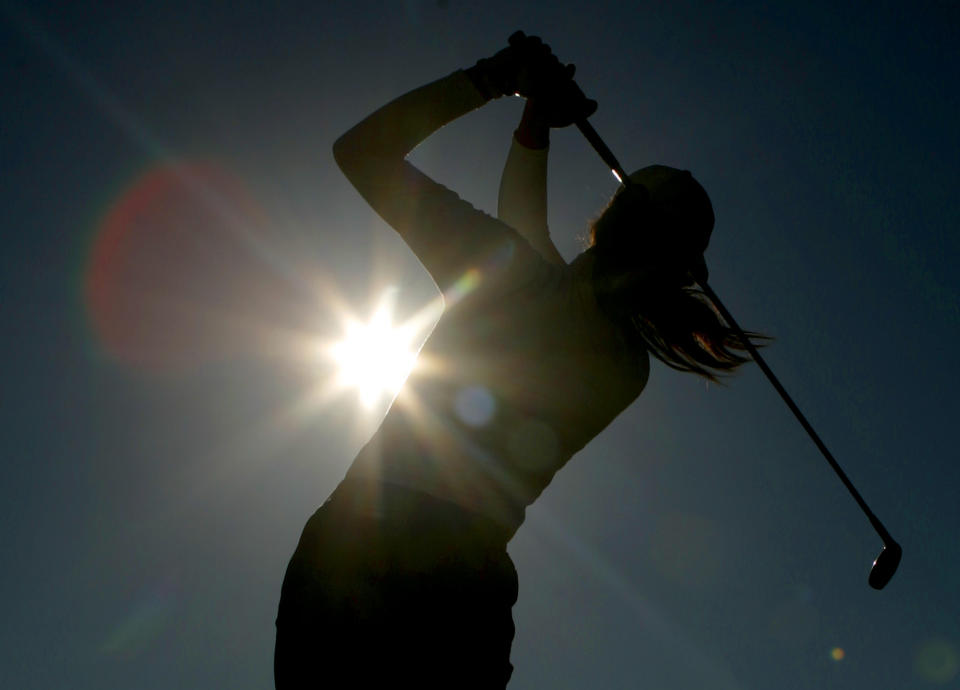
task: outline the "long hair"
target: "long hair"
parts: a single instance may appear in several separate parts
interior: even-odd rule
[[[652,355],[671,368],[696,374],[716,382],[719,375],[730,373],[751,358],[738,333],[725,322],[705,294],[688,280],[645,284],[642,290],[619,291],[615,288],[608,289],[602,284],[608,268],[613,266],[612,271],[629,269],[631,258],[651,249],[650,240],[639,227],[617,227],[606,251],[598,243],[598,225],[613,204],[614,200],[590,226],[588,244],[597,254],[594,272],[595,293],[600,307],[620,328],[627,342],[634,346],[646,348]],[[650,208],[652,215],[649,219],[658,223],[666,223],[677,237],[684,233],[677,225],[698,226],[708,236],[713,224],[713,214],[706,194],[687,172],[684,177],[675,176],[696,193],[687,196],[679,211],[667,208]],[[754,346],[760,346],[768,337],[748,331],[746,335]],[[693,272],[696,277],[706,278],[706,269],[701,259],[700,269]],[[666,166],[653,166],[649,170],[663,177]],[[707,246],[704,238],[697,253]],[[609,224],[605,234],[611,236]]]
[[[636,304],[636,311],[628,322],[620,324],[628,340],[639,337],[652,355],[671,368],[697,374],[713,381],[718,381],[717,375],[729,373],[751,359],[743,353],[747,350],[736,331],[727,325],[701,290],[687,285],[651,292],[648,299],[643,299]],[[748,331],[746,335],[754,346],[760,346],[768,337]]]

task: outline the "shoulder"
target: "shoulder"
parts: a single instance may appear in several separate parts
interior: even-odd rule
[[[593,258],[588,250],[579,256],[569,266],[566,278],[571,281],[570,286],[579,316],[584,339],[588,342],[591,352],[605,360],[612,370],[639,393],[648,381],[650,369],[649,351],[640,337],[633,337],[604,313],[598,302],[593,281]]]

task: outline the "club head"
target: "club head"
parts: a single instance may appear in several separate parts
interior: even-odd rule
[[[868,581],[870,586],[878,590],[883,589],[893,576],[902,558],[902,549],[898,543],[892,541],[888,543],[885,543],[883,549],[874,562],[869,575]]]

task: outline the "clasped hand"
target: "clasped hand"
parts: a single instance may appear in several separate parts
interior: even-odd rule
[[[547,45],[539,37],[526,35],[519,30],[510,37],[508,46],[491,57],[479,61],[473,69],[473,77],[482,80],[481,88],[491,96],[517,94],[537,103],[537,108],[550,127],[564,127],[593,114],[597,108],[597,102],[587,98],[573,79],[576,67],[572,64],[562,64]]]

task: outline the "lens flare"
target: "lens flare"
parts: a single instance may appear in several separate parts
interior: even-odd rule
[[[164,368],[220,355],[244,340],[240,325],[280,310],[276,303],[290,300],[264,260],[256,237],[266,229],[265,216],[238,178],[213,163],[198,162],[159,165],[139,177],[107,211],[95,235],[82,280],[83,300],[94,339],[115,360],[148,368]]]
[[[463,387],[457,394],[454,405],[458,417],[466,424],[473,427],[482,427],[487,425],[493,417],[496,411],[496,402],[493,396],[486,387],[479,385]]]
[[[138,600],[132,604],[125,616],[117,623],[100,645],[100,650],[103,654],[133,656],[141,652],[157,639],[168,627],[173,618],[177,602],[177,591],[172,582],[161,582],[142,592]]]
[[[956,646],[946,639],[940,638],[931,638],[924,641],[917,647],[914,658],[914,670],[918,676],[931,683],[942,685],[950,683],[960,675],[960,655]]]

